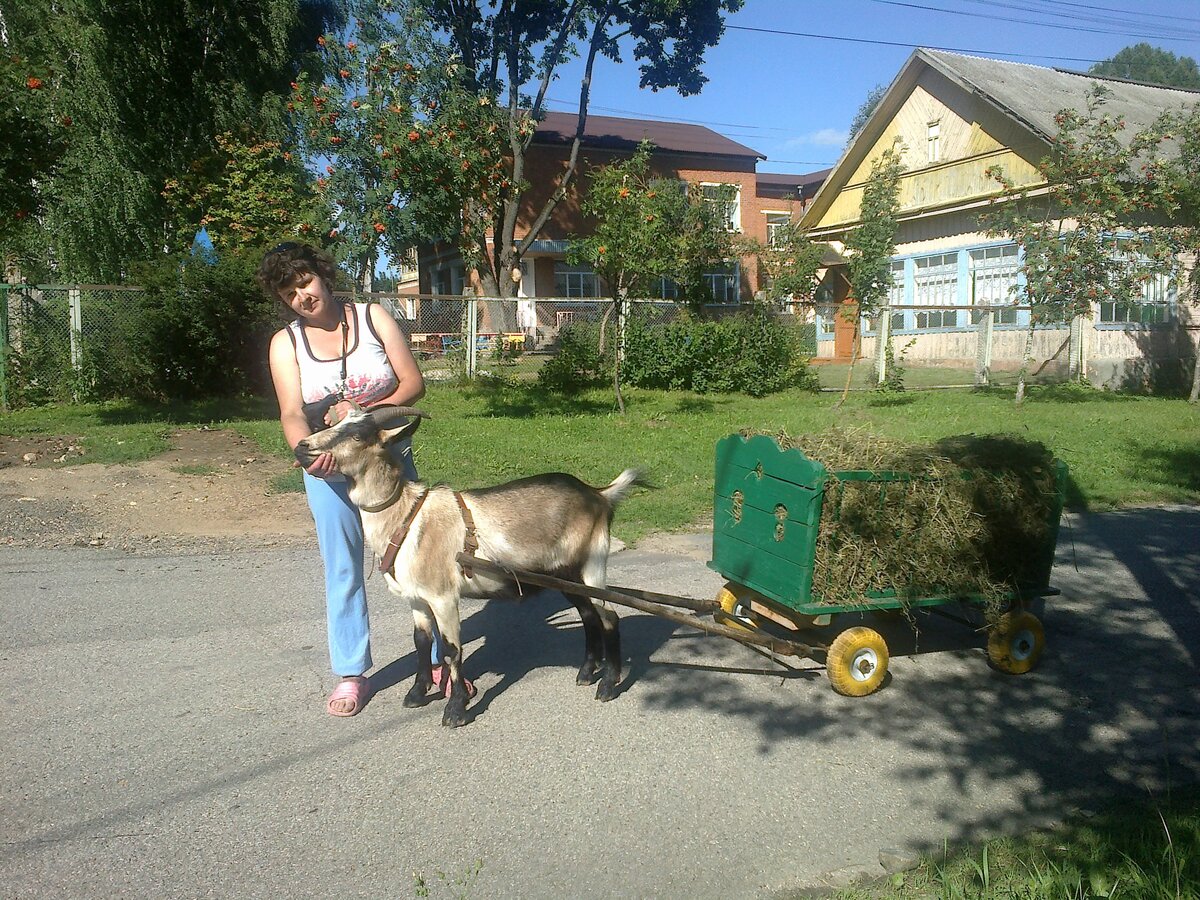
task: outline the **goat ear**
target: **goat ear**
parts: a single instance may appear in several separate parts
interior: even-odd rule
[[[388,445],[400,440],[411,437],[415,432],[419,426],[421,421],[421,417],[415,417],[396,428],[380,427],[380,439],[383,444]]]

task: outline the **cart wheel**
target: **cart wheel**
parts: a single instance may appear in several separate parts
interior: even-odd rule
[[[746,631],[757,631],[752,612],[744,608],[740,608],[741,600],[738,591],[746,592],[746,589],[733,583],[728,583],[720,589],[716,598],[721,611],[724,615],[716,616],[717,620],[725,626]]]
[[[879,688],[887,673],[889,656],[886,643],[881,635],[872,629],[858,625],[841,632],[832,643],[827,653],[827,673],[834,690],[844,696],[859,697],[869,695]]]
[[[1023,674],[1034,668],[1040,658],[1045,643],[1043,626],[1036,616],[1029,612],[1020,611],[1004,614],[989,632],[988,647],[988,656],[992,665],[999,670],[1011,674]]]

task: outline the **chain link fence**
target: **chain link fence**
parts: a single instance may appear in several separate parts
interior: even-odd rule
[[[890,380],[909,389],[956,386],[1012,385],[1024,365],[1029,381],[1063,381],[1106,365],[1102,355],[1137,357],[1143,350],[1118,344],[1121,334],[1105,330],[1105,323],[1087,319],[1029,330],[1029,307],[889,306],[873,320],[862,319],[857,331],[844,306],[794,304],[783,316],[801,330],[825,387],[841,386],[850,354],[857,354],[851,388],[868,389]],[[611,339],[634,318],[648,327],[678,320],[682,308],[669,301],[630,301],[624,323],[616,320],[612,303],[602,298],[480,298],[451,295],[341,294],[339,298],[383,303],[400,323],[426,379],[432,382],[490,376],[532,381],[572,329],[598,329]],[[0,285],[0,403],[5,408],[58,402],[112,399],[122,394],[107,375],[119,360],[127,373],[133,351],[128,342],[142,312],[139,287],[95,285]],[[705,314],[717,318],[746,309],[737,305],[708,307]]]

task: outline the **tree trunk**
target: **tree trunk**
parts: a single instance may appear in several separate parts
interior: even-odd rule
[[[1193,369],[1193,376],[1191,389],[1188,402],[1195,404],[1200,398],[1200,351],[1194,354]]]
[[[621,389],[621,366],[623,354],[620,344],[623,339],[623,335],[618,329],[618,334],[614,342],[613,365],[614,392],[620,414],[624,417],[626,410]],[[614,307],[610,307],[609,313],[615,307],[618,313],[617,317],[619,322],[621,321],[620,306],[624,302],[622,298],[614,298]]]
[[[843,391],[839,399],[834,408],[839,409],[843,406],[847,399],[851,384],[855,364],[859,356],[860,344],[860,327],[861,317],[856,315],[852,340],[852,349],[850,363]]]
[[[1018,382],[1015,398],[1015,405],[1020,406],[1025,401],[1027,375],[1032,356],[1032,348],[1035,331],[1035,324],[1031,321],[1026,338],[1021,367],[1019,371]]]

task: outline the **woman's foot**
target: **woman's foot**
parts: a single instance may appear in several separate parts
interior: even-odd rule
[[[434,688],[437,692],[449,697],[450,685],[448,678],[448,666],[444,665],[434,666],[432,672]],[[468,698],[473,698],[477,692],[473,683],[464,677],[464,685],[467,692]]]
[[[364,708],[370,697],[370,689],[368,680],[361,676],[350,676],[342,679],[335,687],[327,699],[327,710],[330,715],[341,717],[348,717],[356,715]]]

